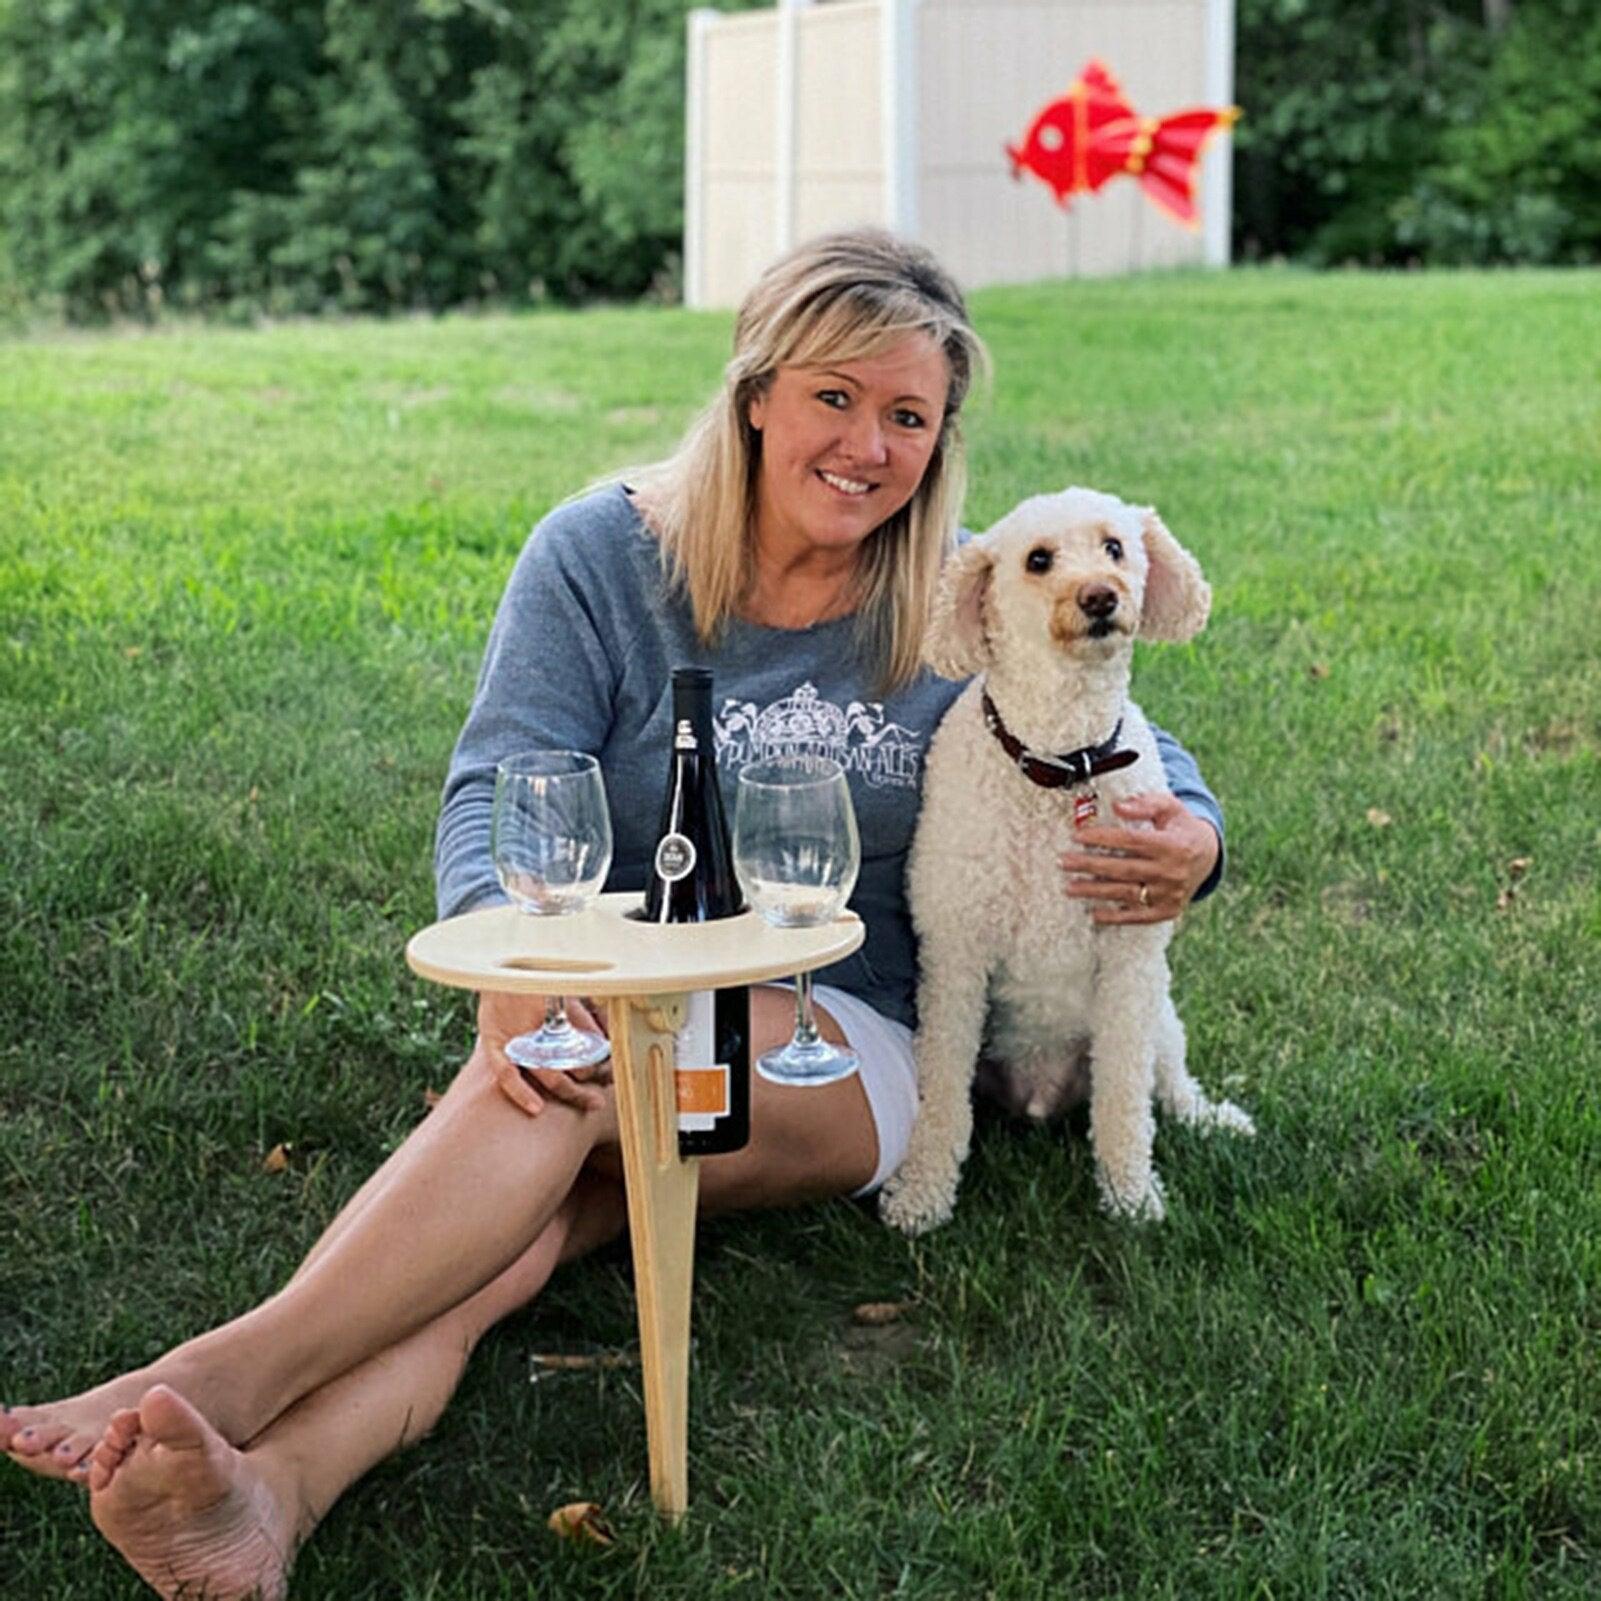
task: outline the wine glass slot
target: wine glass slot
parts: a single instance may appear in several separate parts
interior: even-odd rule
[[[571,959],[530,955],[514,955],[500,959],[496,965],[500,968],[533,973],[584,974],[604,973],[613,970],[616,964],[608,961]]]

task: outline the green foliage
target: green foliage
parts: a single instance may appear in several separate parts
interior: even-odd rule
[[[681,228],[684,19],[690,0],[636,0],[602,6],[568,0],[274,0],[200,8],[165,0],[12,0],[0,8],[0,276],[78,316],[149,313],[164,305],[280,310],[436,308],[490,296],[510,300],[639,294],[673,271]]]
[[[1601,251],[1601,10],[1589,4],[1578,7],[1558,5],[1524,12],[1488,65],[1473,105],[1442,132],[1436,161],[1395,213],[1399,237],[1431,260],[1453,263],[1594,260]]]
[[[314,64],[316,7],[282,0],[273,6],[231,5],[195,19],[194,8],[174,3],[115,4],[102,0],[14,0],[0,15],[0,240],[11,276],[34,295],[52,296],[78,314],[151,309],[176,295],[190,297],[204,277],[206,251],[235,194],[287,189],[298,161],[297,128],[305,109]]]
[[[1589,0],[1516,0],[1503,27],[1483,0],[1240,0],[1237,96],[1247,113],[1238,130],[1237,237],[1243,255],[1290,254],[1322,263],[1341,261],[1467,263],[1592,261],[1601,255],[1601,14]]]

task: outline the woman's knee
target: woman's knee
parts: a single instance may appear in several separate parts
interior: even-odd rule
[[[739,1152],[707,1159],[703,1165],[701,1194],[707,1211],[787,1205],[853,1193],[872,1178],[878,1159],[877,1133],[868,1097],[857,1076],[819,1087],[779,1085],[754,1077],[750,1144]]]

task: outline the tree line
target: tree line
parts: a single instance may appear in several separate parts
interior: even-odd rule
[[[689,0],[0,0],[0,293],[81,319],[178,309],[227,314],[394,310],[675,293],[682,214],[685,17]],[[1601,7],[1592,0],[1239,0],[1235,235],[1240,256],[1382,263],[1577,262],[1601,256]]]
[[[1284,255],[1322,265],[1341,263],[1461,265],[1594,262],[1601,258],[1601,5],[1595,0],[1238,0],[1237,97],[1247,113],[1236,132],[1235,244],[1241,257]]]

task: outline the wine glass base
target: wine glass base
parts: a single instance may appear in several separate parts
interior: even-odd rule
[[[805,1046],[794,1043],[764,1053],[755,1064],[759,1074],[770,1081],[781,1084],[815,1086],[837,1081],[856,1073],[860,1066],[856,1051],[821,1041],[817,1045]]]
[[[514,1037],[504,1046],[508,1059],[521,1068],[569,1071],[596,1065],[611,1056],[610,1042],[604,1035],[570,1026],[554,1029],[544,1028]]]

